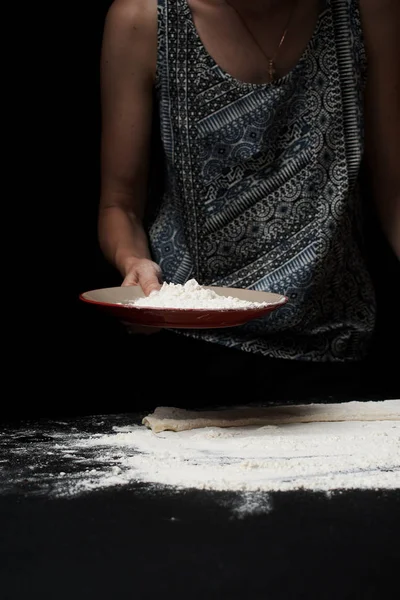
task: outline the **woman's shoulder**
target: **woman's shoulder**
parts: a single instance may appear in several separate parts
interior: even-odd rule
[[[114,0],[107,11],[106,22],[111,24],[122,32],[139,35],[142,33],[147,34],[154,31],[157,21],[157,0]]]

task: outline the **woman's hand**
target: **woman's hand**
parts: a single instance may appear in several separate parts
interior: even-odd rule
[[[148,259],[135,259],[127,270],[122,286],[140,286],[147,297],[152,291],[160,289],[162,284],[162,273],[158,264]],[[137,325],[123,321],[123,323],[126,327],[129,334],[141,334],[148,335],[160,331],[158,328],[145,326]]]
[[[139,285],[142,289],[145,295],[148,296],[153,291],[159,290],[162,285],[162,274],[161,269],[158,264],[149,259],[135,259],[126,270],[125,277],[121,286],[132,286]]]

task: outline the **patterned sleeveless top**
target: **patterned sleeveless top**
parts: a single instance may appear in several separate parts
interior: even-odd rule
[[[244,288],[285,294],[289,299],[288,303],[265,317],[236,328],[216,330],[184,330],[185,334],[228,346],[273,357],[321,361],[340,361],[363,358],[367,350],[375,322],[375,298],[372,283],[363,258],[359,174],[363,151],[363,126],[362,101],[366,72],[366,60],[357,0],[322,0],[320,14],[313,34],[300,60],[291,72],[273,84],[252,84],[239,81],[220,68],[202,45],[186,0],[158,0],[158,56],[156,93],[166,170],[165,192],[149,232],[150,244],[154,259],[161,266],[165,281],[181,284],[193,277],[201,284]]]

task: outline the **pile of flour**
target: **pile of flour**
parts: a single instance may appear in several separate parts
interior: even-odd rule
[[[251,309],[265,307],[269,305],[269,303],[252,302],[240,299],[236,297],[219,295],[214,290],[201,286],[195,279],[191,279],[184,284],[163,283],[161,289],[152,292],[149,296],[136,299],[128,304],[138,306],[195,309],[215,309],[220,310],[239,309]]]

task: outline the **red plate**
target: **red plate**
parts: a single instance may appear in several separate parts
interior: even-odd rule
[[[145,297],[142,289],[138,286],[104,288],[90,291],[80,294],[79,299],[108,313],[123,321],[135,324],[160,328],[183,328],[192,329],[221,328],[241,325],[253,319],[263,316],[284,305],[289,300],[286,296],[273,293],[255,291],[244,289],[209,286],[203,286],[212,290],[219,295],[236,297],[242,300],[261,303],[268,302],[267,306],[243,309],[218,309],[202,308],[196,309],[135,306],[128,304],[139,297]]]

